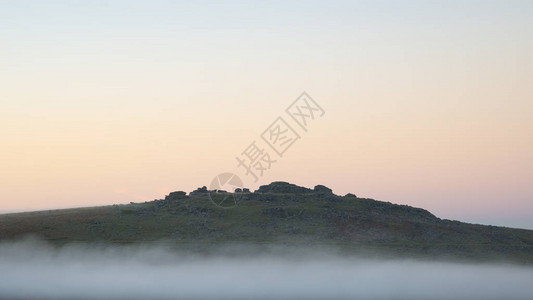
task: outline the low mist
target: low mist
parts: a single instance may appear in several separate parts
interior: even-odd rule
[[[0,243],[0,298],[41,299],[350,299],[358,298],[371,299],[525,299],[533,296],[533,268],[502,264],[467,264],[391,259],[383,260],[341,256],[330,250],[314,249],[305,252],[279,248],[254,254],[253,248],[239,247],[221,248],[220,252],[201,255],[190,251],[176,251],[164,245],[138,246],[104,246],[70,245],[57,248],[37,240]]]

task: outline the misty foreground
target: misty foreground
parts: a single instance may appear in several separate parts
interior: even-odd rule
[[[524,299],[533,296],[533,231],[491,226],[476,225],[440,219],[423,209],[360,198],[354,195],[338,196],[323,185],[310,189],[282,182],[275,182],[254,192],[232,193],[209,193],[205,187],[190,193],[174,192],[164,199],[133,204],[0,215],[0,298],[41,299],[147,299],[343,299],[363,298],[382,299]]]
[[[19,242],[0,242],[0,298],[5,299],[529,299],[533,293],[533,268],[508,264],[465,264],[404,259],[371,259],[358,256],[346,256],[326,248],[312,247],[303,251],[288,247],[271,246],[256,253],[257,247],[232,245],[218,248],[218,252],[207,256],[188,251],[174,249],[167,244],[105,245],[72,244],[56,247],[39,240],[27,239]]]

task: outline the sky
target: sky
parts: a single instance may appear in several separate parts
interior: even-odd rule
[[[353,193],[360,196],[425,208],[439,217],[470,222],[533,229],[533,42],[533,1],[74,1],[0,1],[0,212],[129,203],[159,199],[174,190],[190,191],[210,183],[219,173],[234,172],[251,190],[274,181],[286,181],[308,187],[323,183],[337,194]],[[300,137],[279,157],[260,135],[280,116]],[[274,161],[257,181],[236,161],[253,142]],[[309,118],[304,131],[285,110],[305,91],[325,113]]]

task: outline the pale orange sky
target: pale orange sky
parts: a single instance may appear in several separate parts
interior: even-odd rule
[[[306,186],[325,184],[339,194],[351,192],[361,196],[425,208],[440,217],[492,224],[533,228],[533,136],[532,65],[533,8],[529,2],[297,2],[248,2],[187,4],[178,2],[5,2],[0,6],[0,211],[44,209],[145,201],[160,198],[174,190],[189,191],[209,183],[214,176],[225,171],[236,172],[251,189],[278,179]],[[325,109],[325,115],[312,123],[309,129],[256,184],[237,167],[236,157],[269,126],[302,91],[306,91]]]

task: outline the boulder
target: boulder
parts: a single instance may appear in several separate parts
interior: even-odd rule
[[[332,190],[329,188],[325,186],[321,185],[316,185],[314,188],[314,192],[316,192],[326,194],[332,194]]]
[[[268,185],[264,185],[259,187],[260,188],[254,192],[258,193],[308,193],[313,191],[310,189],[285,182],[277,181],[279,182],[273,182]]]
[[[182,191],[176,191],[171,193],[165,197],[165,200],[169,200],[170,201],[185,198],[186,196],[186,192]]]
[[[198,188],[190,193],[190,195],[193,195],[204,194],[208,193],[207,187],[205,186]]]

